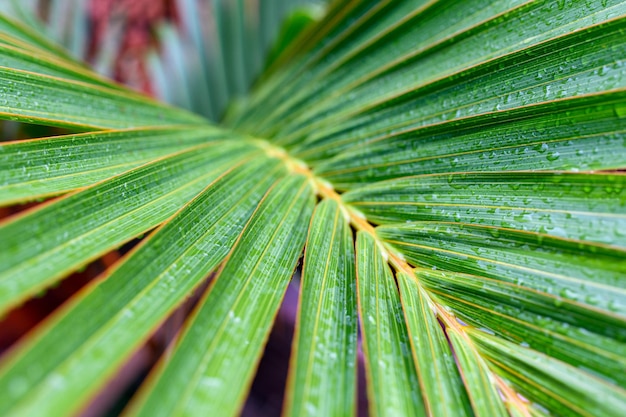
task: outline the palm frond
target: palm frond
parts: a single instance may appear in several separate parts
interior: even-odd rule
[[[326,200],[317,205],[309,230],[301,281],[301,294],[296,332],[294,339],[285,411],[285,415],[320,414],[330,416],[354,415],[354,399],[356,394],[357,316],[357,304],[355,290],[355,265],[354,244],[348,222],[336,201]]]
[[[268,192],[244,230],[227,259],[196,315],[192,318],[176,352],[168,363],[159,370],[154,383],[148,385],[145,400],[140,400],[131,415],[145,416],[186,414],[231,415],[237,412],[242,403],[272,323],[301,253],[314,204],[313,189],[302,175],[281,180]]]
[[[90,24],[91,20],[89,13],[89,0],[7,0],[0,7],[2,13],[13,18],[13,22],[9,24],[5,22],[0,23],[3,27],[8,26],[16,26],[20,28],[19,36],[31,40],[36,40],[41,45],[53,50],[57,54],[80,61],[86,61],[89,55]],[[107,40],[95,46],[95,52],[92,61],[97,72],[109,77],[113,75],[115,59],[121,45],[120,38],[123,20],[123,16],[118,16],[107,21],[105,31],[107,36]],[[45,18],[41,15],[44,8],[47,12]],[[14,29],[10,31],[15,35]]]
[[[236,415],[242,407],[277,310],[305,245],[300,303],[284,407],[285,415],[355,415],[357,320],[359,314],[371,414],[378,416],[620,416],[626,408],[626,174],[626,37],[626,2],[459,0],[334,1],[320,20],[309,19],[293,42],[281,41],[251,93],[239,101],[259,72],[281,15],[262,2],[249,9],[234,1],[210,3],[212,20],[204,24],[197,3],[180,1],[186,33],[164,26],[162,55],[152,57],[162,94],[217,121],[232,99],[220,128],[203,117],[152,100],[95,76],[25,25],[0,19],[0,118],[71,129],[73,133],[0,145],[0,197],[5,204],[67,194],[0,223],[0,306],[5,312],[103,253],[157,227],[141,244],[25,339],[0,363],[0,415],[58,416],[77,412],[97,393],[150,334],[210,273],[216,275],[170,354],[164,356],[128,410],[129,415]],[[195,54],[180,48],[185,39],[191,39]]]
[[[166,222],[142,245],[128,255],[119,266],[93,284],[47,323],[48,330],[42,332],[7,359],[0,378],[4,385],[25,375],[30,375],[19,387],[3,385],[14,401],[2,403],[2,414],[49,414],[63,415],[76,411],[98,388],[102,386],[154,329],[196,286],[228,256],[228,252],[272,185],[285,175],[284,170],[278,163],[268,164],[266,160],[261,159],[257,162],[232,168],[222,165],[220,174],[204,184],[205,191],[197,190],[198,196],[192,199],[172,218]],[[84,369],[81,364],[92,363],[91,369]],[[240,191],[236,194],[232,193],[232,186],[237,186]],[[68,373],[68,368],[77,371]]]

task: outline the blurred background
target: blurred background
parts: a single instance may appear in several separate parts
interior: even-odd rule
[[[267,65],[305,29],[324,15],[326,8],[325,0],[0,0],[0,12],[18,24],[26,26],[63,47],[72,58],[85,63],[99,73],[144,93],[200,114],[217,123],[228,109],[243,98]],[[287,293],[271,335],[242,415],[247,417],[280,416],[298,300],[298,280],[296,276]],[[86,417],[117,416],[150,370],[167,351],[209,280],[168,319],[81,414]],[[141,240],[137,239],[107,254],[38,296],[0,318],[0,356],[87,283],[112,265]],[[0,121],[0,141],[6,141],[57,135],[66,132],[61,129]],[[0,208],[0,220],[41,203],[33,202],[12,207]],[[365,414],[364,377],[361,365],[359,414]]]
[[[72,57],[88,64],[98,72],[133,88],[203,115],[216,121],[220,119],[228,105],[245,94],[264,67],[306,27],[323,16],[326,9],[326,0],[1,0],[0,11],[64,47]]]

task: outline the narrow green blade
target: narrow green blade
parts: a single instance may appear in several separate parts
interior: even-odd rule
[[[315,83],[285,95],[287,99],[282,107],[290,112],[302,108],[307,104],[315,106],[346,93],[352,89],[369,81],[387,71],[408,62],[439,47],[451,37],[475,30],[477,26],[489,24],[493,17],[516,9],[525,0],[475,0],[471,2],[460,0],[448,1],[443,4],[437,1],[404,1],[401,6],[387,15],[387,24],[377,28],[370,22],[365,23],[359,34],[346,41],[338,48],[333,48],[323,60],[310,69],[315,75]],[[387,42],[393,42],[393,48],[382,47]],[[365,30],[370,31],[368,37]],[[377,12],[375,20],[379,19]]]
[[[401,272],[397,274],[398,284],[414,357],[417,367],[423,399],[429,414],[435,416],[472,416],[471,405],[445,334],[438,321],[428,298],[423,289],[419,287],[414,277]]]
[[[254,215],[219,275],[215,280],[169,361],[162,365],[129,415],[143,416],[204,415],[233,416],[240,410],[272,323],[304,245],[314,203],[312,190],[307,180],[300,176],[291,176],[274,187]]]
[[[232,145],[217,144],[205,146],[154,162],[35,209],[0,225],[0,310],[4,311],[53,282],[111,249],[149,230],[168,218],[195,196],[211,182],[234,165],[253,157],[258,149],[249,145],[236,143]]]
[[[460,373],[471,402],[474,415],[488,417],[506,417],[509,415],[499,394],[486,362],[479,354],[471,344],[466,341],[463,335],[458,332],[452,331],[447,331],[447,336],[453,349]]]
[[[166,83],[174,88],[170,89],[172,103],[183,108],[193,108],[192,102],[195,98],[198,86],[194,85],[195,80],[191,80],[189,77],[194,75],[186,72],[184,64],[187,52],[185,48],[185,44],[173,25],[163,24],[156,28],[158,38],[160,42],[161,49],[164,56],[162,60],[163,68],[168,75]]]
[[[314,171],[340,189],[352,189],[360,185],[404,176],[456,172],[534,170],[585,170],[617,169],[626,167],[626,161],[623,156],[626,151],[626,132],[624,119],[626,115],[626,92],[621,91],[553,102],[443,123],[439,125],[386,136],[340,154],[335,158],[321,162]],[[299,155],[309,159],[327,158],[326,150],[319,147],[318,151]],[[333,147],[327,147],[328,152],[334,152]]]
[[[357,235],[357,268],[359,303],[367,379],[368,395],[371,414],[376,417],[397,416],[427,416],[421,396],[419,380],[410,347],[410,341],[394,277],[383,257],[379,248],[371,235],[360,231]]]
[[[56,55],[49,54],[23,47],[18,40],[14,40],[4,36],[0,36],[0,66],[19,70],[48,75],[69,80],[80,81],[114,89],[123,89],[123,87],[112,82],[87,69],[72,62],[67,61],[60,58]]]
[[[277,89],[272,96],[263,96],[264,102],[272,106],[271,111],[266,107],[255,108],[254,118],[261,122],[259,126],[264,127],[294,109],[299,108],[294,104],[301,104],[298,99],[311,94],[311,86],[306,83],[312,78],[316,81],[315,86],[318,93],[322,90],[319,87],[321,75],[327,73],[329,67],[333,67],[338,61],[360,49],[364,49],[389,30],[397,25],[398,21],[413,13],[427,2],[423,0],[399,0],[394,2],[393,7],[389,7],[389,1],[358,1],[342,5],[338,2],[334,2],[335,9],[328,12],[326,20],[321,23],[304,42],[308,45],[296,44],[296,52],[311,47],[303,56],[295,57],[295,65],[287,66],[287,72],[283,67],[280,76],[265,82],[276,89],[275,82],[279,79],[284,88]],[[300,77],[303,67],[307,69],[307,78]],[[310,42],[315,38],[319,43]],[[267,117],[268,111],[272,117]]]
[[[506,25],[492,26],[465,39],[472,42],[455,42],[448,48],[436,48],[438,53],[431,53],[406,65],[399,65],[396,71],[385,71],[376,79],[328,101],[325,105],[316,100],[316,105],[306,107],[291,123],[283,122],[280,132],[272,132],[273,136],[280,138],[277,143],[290,145],[304,142],[306,146],[327,141],[342,143],[349,139],[354,146],[361,141],[402,129],[415,128],[444,121],[516,108],[553,100],[616,89],[623,89],[626,85],[626,71],[619,60],[626,50],[626,42],[621,34],[626,24],[624,17],[595,24],[597,16],[585,16],[578,10],[573,11],[582,17],[557,28],[557,33],[546,31],[539,33],[528,43],[529,32],[511,30],[511,25],[519,25],[520,14],[530,14],[528,9],[522,13],[509,15]],[[559,25],[541,13],[552,7],[547,1],[531,6],[537,16],[532,19]],[[493,47],[501,47],[495,54],[501,57],[493,57]],[[479,54],[479,60],[471,63],[474,54]],[[622,16],[626,8],[622,3]],[[513,40],[512,48],[506,44]],[[566,63],[563,58],[566,53],[568,58]],[[470,47],[474,50],[461,49]]]
[[[192,69],[188,71],[193,78],[194,83],[185,87],[191,89],[195,85],[200,94],[194,94],[193,108],[198,113],[204,115],[212,120],[218,120],[218,110],[217,103],[221,100],[219,89],[213,88],[211,82],[217,78],[210,65],[216,65],[210,57],[215,39],[207,28],[212,24],[201,13],[201,4],[193,0],[176,0],[176,6],[181,18],[184,32],[176,40],[183,43],[186,38],[190,39],[194,50],[187,53],[187,66]],[[168,90],[174,86],[166,82],[162,84],[162,90]],[[219,114],[223,110],[219,107]]]
[[[58,194],[91,185],[163,156],[179,152],[188,148],[224,138],[225,134],[218,130],[210,127],[165,127],[163,128],[145,128],[100,132],[0,143],[0,204],[5,205]]]
[[[19,39],[41,50],[49,52],[66,60],[72,61],[72,59],[68,53],[62,48],[47,39],[26,25],[20,22],[10,18],[0,13],[0,33],[5,33],[11,36]]]
[[[525,396],[532,401],[539,401],[540,405],[556,415],[593,417],[600,416],[612,417],[622,415],[626,407],[626,391],[595,377],[588,373],[537,352],[478,331],[472,331],[470,334],[483,355],[487,357],[492,367]]]
[[[534,234],[538,238],[544,235],[567,239],[580,240],[618,247],[626,247],[626,175],[621,173],[601,174],[582,174],[570,172],[502,172],[498,173],[459,173],[415,176],[382,182],[354,190],[343,195],[344,200],[363,213],[372,221],[381,224],[415,222],[450,222],[452,228],[463,224],[482,225],[486,227],[514,229]],[[498,230],[491,229],[495,235]]]
[[[588,174],[549,172],[504,172],[422,175],[377,183],[346,193],[343,198],[373,221],[383,224],[376,232],[417,267],[419,282],[427,292],[466,323],[493,333],[505,340],[530,347],[565,363],[585,370],[611,384],[626,386],[624,377],[626,346],[625,290],[622,277],[626,274],[624,227],[626,220],[624,208],[624,192],[626,177],[620,174]],[[476,369],[485,368],[475,356],[474,366],[458,355],[475,354],[472,345],[452,338],[464,378],[469,380]],[[481,397],[471,391],[477,386],[466,382],[473,406]],[[532,397],[542,405],[542,397]]]
[[[578,303],[562,302],[556,295],[534,291],[518,284],[494,280],[479,276],[449,272],[421,270],[418,274],[421,283],[444,304],[469,325],[483,329],[518,344],[524,345],[579,368],[588,370],[626,388],[626,375],[623,371],[626,367],[626,332],[623,327],[604,324],[614,322],[614,318],[595,308]]]
[[[339,145],[349,142],[353,144],[405,128],[421,126],[483,113],[489,113],[567,97],[624,87],[624,70],[618,58],[625,45],[622,35],[626,5],[622,0],[582,5],[575,2],[554,6],[554,2],[482,1],[429,2],[422,8],[412,1],[410,13],[398,13],[392,23],[378,27],[378,33],[366,35],[377,23],[405,8],[409,2],[394,2],[364,25],[358,18],[352,21],[353,33],[342,39],[326,39],[327,56],[303,70],[297,61],[282,72],[298,69],[296,79],[272,85],[274,91],[263,90],[263,99],[256,104],[262,109],[242,109],[243,119],[249,119],[244,128],[257,135],[272,136],[278,143],[301,150],[300,145],[310,148],[323,143]],[[362,36],[373,39],[352,50],[343,47]],[[525,30],[518,30],[522,21]]]
[[[276,160],[259,158],[234,169],[216,180],[201,194],[187,205],[173,218],[152,235],[115,267],[80,294],[5,359],[0,370],[0,413],[5,416],[22,416],[26,415],[47,416],[71,415],[105,383],[156,327],[223,260],[267,191],[285,172],[283,165]]]
[[[450,223],[425,222],[421,223],[384,226],[377,229],[380,236],[404,254],[408,261],[417,266],[471,274],[506,283],[517,284],[526,288],[553,295],[555,304],[571,304],[573,308],[579,305],[603,311],[605,315],[602,330],[606,334],[623,333],[626,326],[626,283],[623,279],[626,273],[626,257],[623,250],[608,248],[581,241],[571,240],[500,228]]]
[[[178,124],[206,124],[205,119],[187,112],[161,104],[137,93],[104,87],[10,68],[0,67],[0,95],[0,118],[45,125],[69,127],[81,130],[109,129]]]
[[[355,415],[356,374],[357,312],[354,244],[350,227],[337,203],[332,200],[324,200],[315,210],[309,232],[301,282],[299,307],[296,331],[294,338],[285,410],[285,416],[351,416]]]

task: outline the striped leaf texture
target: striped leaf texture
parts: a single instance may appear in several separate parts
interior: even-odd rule
[[[235,416],[242,413],[272,328],[291,310],[294,327],[282,404],[265,415],[304,416],[447,417],[622,417],[626,409],[626,0],[336,0],[328,4],[299,1],[179,0],[180,26],[166,24],[157,29],[161,49],[145,59],[158,95],[180,108],[137,93],[103,77],[77,60],[84,45],[67,33],[85,33],[80,10],[72,13],[72,31],[59,25],[64,8],[53,2],[47,27],[24,10],[0,19],[0,118],[18,130],[0,144],[0,205],[40,203],[0,221],[0,313],[6,315],[107,252],[140,241],[0,358],[0,416],[74,416],[99,404],[98,397],[164,322],[195,293],[201,296],[174,339],[123,411],[126,416]],[[299,289],[297,307],[291,301],[284,297],[290,285]],[[67,51],[44,35],[51,30],[66,41]]]

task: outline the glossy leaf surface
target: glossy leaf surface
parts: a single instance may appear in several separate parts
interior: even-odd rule
[[[219,131],[211,128],[201,128],[156,128],[98,132],[4,143],[0,145],[0,203],[7,204],[58,194],[93,184],[169,154],[177,153],[185,149],[223,138]]]
[[[313,208],[313,195],[310,187],[302,176],[294,176],[279,183],[271,190],[251,219],[241,237],[228,257],[225,265],[213,282],[199,309],[193,317],[174,354],[167,363],[162,365],[130,415],[143,416],[196,415],[200,414],[230,416],[236,414],[246,391],[278,307],[301,254]]]
[[[618,416],[626,405],[626,391],[607,383],[577,369],[546,356],[520,346],[502,341],[480,332],[473,332],[472,334],[483,354],[490,360],[497,372],[507,379],[524,394],[534,399],[541,401],[541,405],[549,410],[557,411],[560,415],[583,416]]]
[[[113,269],[83,291],[9,354],[0,368],[2,414],[64,415],[80,411],[153,331],[213,270],[218,274],[199,306],[126,412],[131,415],[234,415],[242,410],[276,313],[297,263],[307,236],[299,312],[283,412],[287,415],[351,415],[363,411],[355,408],[354,356],[363,353],[371,415],[496,416],[622,416],[626,397],[626,179],[626,2],[622,0],[581,1],[523,0],[337,0],[280,49],[261,75],[262,59],[282,14],[298,1],[178,1],[179,25],[167,24],[157,29],[160,46],[148,64],[156,93],[227,126],[215,129],[203,117],[164,105],[98,77],[38,34],[36,19],[23,24],[0,18],[0,118],[30,124],[2,123],[2,135],[13,142],[0,148],[0,198],[7,203],[73,192],[0,224],[0,304],[6,311],[93,259],[152,228],[161,227]],[[53,34],[85,33],[85,22],[69,21],[68,2],[50,0]],[[90,133],[16,142],[17,137],[51,136],[45,125]],[[86,46],[79,35],[67,43],[74,54]],[[361,320],[361,339],[355,339],[357,312]],[[319,202],[311,224],[315,193]]]
[[[432,306],[423,290],[415,283],[415,278],[401,272],[398,276],[398,283],[413,353],[417,369],[425,405],[428,411],[432,415],[461,416],[472,415],[471,406],[460,375],[455,363],[453,353],[441,328]]]
[[[398,415],[409,416],[425,416],[426,412],[420,392],[420,385],[404,315],[394,277],[379,248],[372,236],[360,231],[357,236],[357,265],[359,300],[364,351],[368,382],[368,395],[373,415],[382,417]]]
[[[153,101],[136,93],[114,89],[77,81],[72,81],[21,70],[0,67],[1,96],[0,111],[4,118],[23,122],[54,126],[60,126],[83,130],[126,128],[146,126],[181,124],[201,124],[205,121],[197,116]]]
[[[285,408],[285,414],[292,416],[349,416],[355,414],[356,378],[357,311],[354,243],[351,231],[342,211],[334,200],[325,200],[318,205],[313,216],[306,245],[303,270],[300,285],[300,300],[296,334],[294,340]]]
[[[236,144],[232,147],[220,145],[220,151],[208,145],[154,162],[60,199],[51,202],[3,223],[0,227],[0,304],[3,310],[18,303],[25,297],[34,293],[107,251],[151,229],[168,218],[215,179],[236,164],[251,158],[257,148]]]
[[[250,217],[256,210],[266,192],[285,170],[273,160],[262,159],[258,161],[234,168],[213,181],[208,188],[153,234],[109,273],[97,281],[50,320],[17,351],[7,358],[0,374],[2,415],[29,415],[51,416],[66,415],[74,411],[92,395],[96,389],[103,385],[155,328],[225,258]],[[238,189],[239,193],[232,193],[233,186]]]

